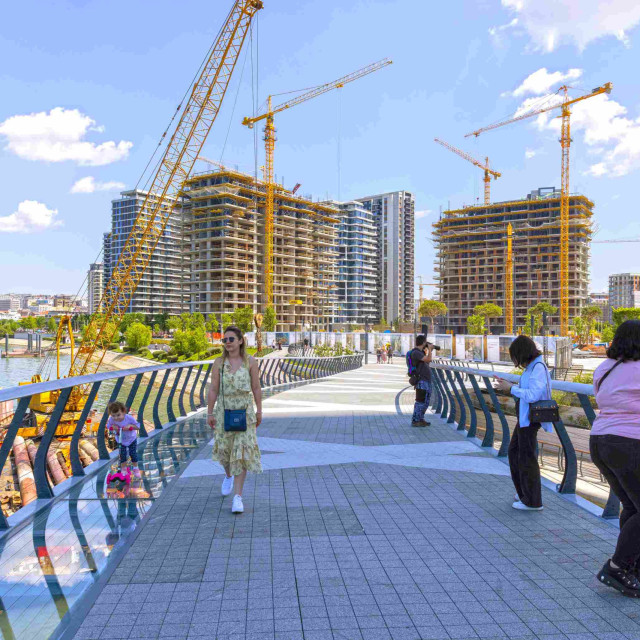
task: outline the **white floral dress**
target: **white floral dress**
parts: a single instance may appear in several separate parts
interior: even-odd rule
[[[220,376],[224,376],[223,385],[221,380],[218,398],[214,410],[216,422],[214,434],[215,439],[212,455],[213,459],[228,467],[232,475],[238,475],[244,471],[262,472],[261,456],[257,440],[257,421],[252,393],[249,366],[243,363],[237,371],[232,372],[228,361],[224,363]],[[224,427],[224,409],[247,409],[247,430],[243,432],[225,432]]]

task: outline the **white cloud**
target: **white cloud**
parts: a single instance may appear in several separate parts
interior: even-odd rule
[[[518,20],[518,25],[528,33],[534,48],[548,52],[552,51],[562,44],[570,42],[582,50],[591,42],[602,37],[612,36],[629,46],[628,32],[640,23],[640,3],[635,0],[501,0],[503,6],[512,12]]]
[[[54,209],[49,209],[45,204],[32,200],[26,200],[19,203],[17,211],[7,216],[0,217],[0,232],[13,233],[29,233],[41,231],[62,225],[56,218],[58,211]]]
[[[530,159],[537,155],[537,150],[531,149],[526,149],[525,152],[525,157],[526,159]]]
[[[422,210],[418,211],[415,211],[415,217],[416,219],[420,219],[429,216],[432,212],[432,210]]]
[[[571,131],[574,138],[578,132],[582,132],[584,141],[594,156],[600,156],[599,161],[592,164],[586,173],[595,177],[608,176],[622,176],[640,168],[640,117],[634,120],[627,117],[627,109],[607,94],[601,94],[571,106]],[[559,135],[561,123],[558,110],[537,115],[535,125],[541,131],[552,131]],[[515,118],[541,106],[541,98],[528,98],[521,103],[515,114]],[[561,95],[552,95],[544,102],[545,106],[562,103]]]
[[[97,182],[93,176],[87,176],[75,182],[71,188],[70,193],[93,193],[97,191],[115,191],[124,189],[125,184],[117,181],[103,182]]]
[[[81,165],[94,166],[104,165],[121,160],[127,157],[133,143],[126,141],[115,142],[111,141],[98,144],[83,139],[90,132],[103,132],[104,128],[98,125],[88,116],[75,109],[71,110],[57,107],[50,111],[13,116],[0,123],[0,134],[6,138],[6,149],[23,159],[56,162],[72,161]]]
[[[564,73],[557,71],[551,73],[544,67],[532,73],[523,81],[521,85],[514,90],[511,95],[518,97],[524,96],[528,94],[537,95],[542,95],[548,93],[553,86],[569,81],[577,80],[583,73],[581,69],[573,68]]]

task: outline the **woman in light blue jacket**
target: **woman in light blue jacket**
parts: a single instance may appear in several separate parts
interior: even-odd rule
[[[518,336],[511,344],[509,350],[512,361],[516,366],[525,368],[518,385],[514,385],[506,380],[499,380],[498,389],[511,394],[516,398],[516,409],[518,420],[509,445],[508,456],[512,479],[517,492],[516,501],[512,504],[515,509],[529,511],[542,511],[541,483],[540,470],[536,454],[538,429],[553,432],[553,423],[531,423],[529,419],[530,403],[551,399],[549,373],[541,354],[532,339],[526,336]]]

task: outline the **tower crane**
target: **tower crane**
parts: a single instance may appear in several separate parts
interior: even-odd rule
[[[189,175],[202,147],[217,116],[252,20],[256,13],[263,8],[263,0],[235,0],[218,36],[193,84],[190,95],[155,173],[147,194],[105,289],[99,307],[102,313],[93,315],[71,365],[69,376],[79,376],[94,373],[99,367],[109,344],[121,321],[158,242],[177,203],[182,184]]]
[[[500,173],[491,169],[489,165],[489,158],[485,157],[485,164],[474,158],[469,154],[442,140],[435,138],[434,141],[458,155],[484,171],[484,204],[490,204],[490,187],[491,177],[495,179],[502,176]]]
[[[561,190],[560,213],[560,335],[564,336],[568,335],[569,323],[569,199],[570,173],[570,146],[571,142],[570,127],[571,106],[577,103],[604,93],[611,93],[613,85],[609,82],[594,89],[590,93],[571,99],[568,94],[569,87],[565,85],[559,88],[558,93],[562,93],[561,103],[532,110],[510,119],[498,122],[469,133],[464,137],[477,136],[483,133],[518,121],[557,109],[561,109],[561,135],[560,140],[562,152],[561,161]]]
[[[513,334],[514,328],[514,318],[513,281],[514,277],[512,240],[513,234],[513,228],[510,222],[507,227],[507,249],[505,277],[506,281],[505,286],[505,330],[508,335]]]
[[[200,154],[198,157],[198,159],[203,161],[208,164],[216,167],[222,170],[227,170],[227,167],[221,163],[213,160]]]
[[[437,283],[424,283],[423,276],[419,275],[421,276],[417,276],[418,284],[419,296],[419,300],[418,307],[423,302],[424,298],[424,286],[437,286]]]
[[[270,306],[273,302],[273,247],[274,225],[274,196],[276,186],[274,182],[274,152],[276,137],[276,130],[274,122],[275,114],[316,97],[334,89],[342,88],[344,85],[376,71],[392,63],[390,59],[383,59],[329,83],[319,85],[277,106],[272,106],[272,95],[268,96],[266,109],[264,113],[254,117],[245,117],[241,123],[249,128],[253,128],[256,123],[262,120],[266,120],[264,130],[266,179],[265,228],[265,289],[266,305]]]

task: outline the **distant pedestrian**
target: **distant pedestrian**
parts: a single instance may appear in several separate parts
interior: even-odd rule
[[[426,336],[422,335],[418,335],[416,339],[415,347],[412,349],[407,358],[410,369],[410,381],[415,387],[415,398],[414,409],[411,423],[412,427],[423,427],[430,426],[430,423],[424,420],[425,415],[429,404],[432,387],[431,384],[431,376],[430,363],[432,359],[432,355],[433,345],[427,342]]]
[[[590,439],[590,451],[592,460],[622,504],[620,519],[620,531],[614,556],[605,563],[598,575],[599,580],[628,596],[640,597],[640,582],[638,578],[638,567],[640,560],[640,320],[628,320],[620,325],[607,352],[607,359],[594,371],[594,387],[596,400],[600,411],[592,427]]]
[[[387,351],[387,353],[388,363],[391,364],[393,359],[393,349],[391,345],[389,345]]]
[[[535,402],[551,399],[551,379],[541,354],[532,338],[521,334],[511,344],[509,348],[510,357],[515,366],[524,368],[519,384],[515,385],[505,380],[500,380],[497,389],[510,394],[516,398],[516,408],[517,422],[512,435],[508,451],[509,464],[512,478],[517,494],[512,508],[527,511],[539,511],[543,509],[541,490],[541,478],[537,455],[537,434],[540,428],[552,433],[554,424],[530,422],[529,415],[530,405]]]
[[[381,355],[382,363],[385,364],[386,364],[387,360],[387,352],[385,347],[382,347],[381,350]]]
[[[382,351],[380,347],[379,346],[376,350],[377,364],[379,364],[381,363],[382,355]]]
[[[246,353],[245,341],[241,330],[234,326],[226,327],[223,339],[223,354],[214,364],[213,374],[208,396],[208,424],[215,432],[215,440],[212,455],[213,459],[221,463],[225,471],[221,492],[223,496],[229,495],[233,489],[232,513],[242,513],[244,509],[242,498],[242,492],[247,472],[261,472],[261,456],[258,444],[256,431],[262,420],[262,398],[257,361]]]

